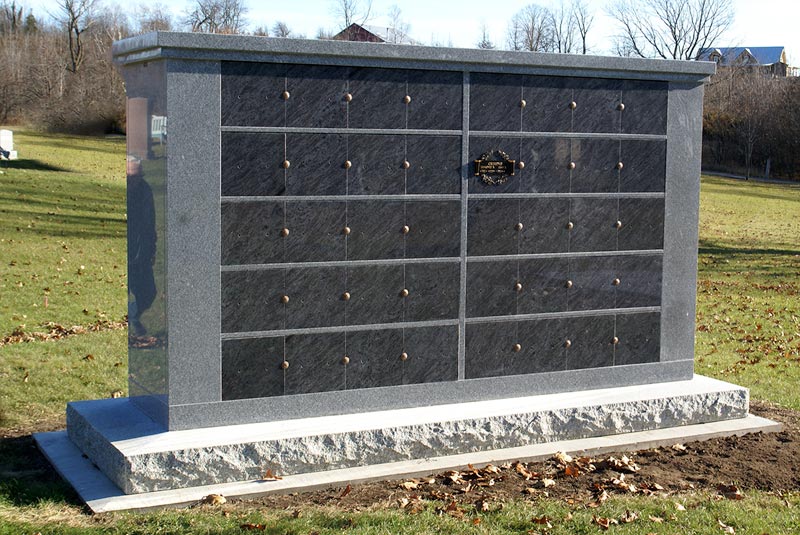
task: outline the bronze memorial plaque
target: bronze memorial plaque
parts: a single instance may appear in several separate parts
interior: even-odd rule
[[[484,182],[490,185],[497,185],[506,183],[509,176],[514,176],[515,166],[516,162],[510,158],[508,154],[501,150],[493,150],[483,154],[479,159],[474,160],[475,166],[475,176],[480,176]]]

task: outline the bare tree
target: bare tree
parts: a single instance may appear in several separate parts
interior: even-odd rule
[[[151,5],[141,5],[134,17],[137,29],[141,33],[145,33],[153,31],[172,31],[174,27],[174,23],[173,18],[168,8],[159,2]]]
[[[399,43],[408,42],[408,35],[410,31],[410,24],[403,19],[401,10],[398,5],[394,4],[391,7],[387,15],[389,21],[389,25],[387,29],[387,41],[394,43]]]
[[[553,51],[553,34],[551,24],[551,15],[548,9],[535,4],[529,4],[513,16],[507,31],[507,40],[509,48],[513,50],[540,51]]]
[[[59,6],[59,14],[57,18],[64,28],[68,36],[68,60],[66,68],[69,72],[77,73],[85,59],[84,34],[95,22],[95,0],[61,0]]]
[[[587,35],[594,21],[594,16],[589,10],[588,6],[584,0],[573,0],[572,7],[572,11],[577,31],[580,37],[581,53],[585,55],[588,51],[587,44]]]
[[[195,7],[186,14],[186,22],[193,32],[235,34],[242,33],[246,25],[245,15],[247,11],[242,0],[196,0]]]
[[[362,4],[362,0],[332,0],[332,10],[334,14],[343,25],[342,30],[349,30],[351,25],[355,23],[363,26],[369,19],[372,8],[372,0],[366,0],[366,4]],[[348,40],[354,37],[351,35],[347,35]]]
[[[552,40],[553,51],[560,53],[572,53],[576,44],[577,36],[577,26],[573,8],[567,5],[565,0],[561,0],[559,4],[549,11],[550,18],[549,22]]]
[[[12,1],[10,4],[4,0],[0,6],[0,34],[11,34],[16,33],[22,30],[24,26],[23,7],[17,6],[16,1]]]
[[[710,46],[731,27],[734,19],[733,0],[617,0],[608,7],[608,14],[617,21],[621,32],[617,39],[619,49],[629,51],[634,55],[642,57],[657,57],[667,59],[696,59],[699,51]]]
[[[292,33],[291,29],[289,28],[288,24],[282,21],[276,21],[272,28],[272,32],[275,37],[286,38],[290,37]]]
[[[480,49],[493,49],[496,47],[491,40],[488,33],[488,27],[484,22],[481,27],[481,37],[476,46]]]

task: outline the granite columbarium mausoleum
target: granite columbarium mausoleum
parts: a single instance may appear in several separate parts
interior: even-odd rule
[[[269,492],[273,482],[259,482],[266,470],[287,478],[336,473],[341,482],[372,466],[372,475],[418,472],[443,466],[527,456],[534,445],[629,435],[634,444],[645,434],[684,428],[686,437],[770,427],[768,422],[749,416],[747,389],[693,375],[695,299],[703,82],[715,70],[711,63],[665,61],[196,34],[152,33],[116,43],[113,54],[124,76],[128,98],[129,398],[74,402],[67,407],[67,435],[38,437],[46,453],[57,441],[83,453],[125,495],[229,484],[228,493]]]

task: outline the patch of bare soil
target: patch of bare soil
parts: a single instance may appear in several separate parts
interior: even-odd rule
[[[613,494],[644,495],[696,490],[711,491],[735,500],[743,492],[754,489],[776,492],[800,490],[800,473],[790,469],[800,457],[800,413],[761,402],[751,402],[751,413],[784,423],[784,430],[778,433],[752,434],[741,437],[729,437],[634,452],[623,452],[587,458],[556,456],[542,463],[508,463],[501,466],[476,467],[407,480],[383,481],[288,495],[271,495],[248,501],[253,505],[282,509],[295,509],[309,505],[336,506],[348,511],[398,505],[410,510],[421,506],[422,500],[438,500],[449,504],[470,505],[524,498],[548,497],[596,506]]]

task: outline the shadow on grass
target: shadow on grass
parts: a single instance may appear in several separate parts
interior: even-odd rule
[[[79,506],[84,505],[79,497],[74,491],[58,474],[38,449],[31,435],[16,437],[0,438],[0,500],[17,507],[31,506],[44,501],[59,503],[66,503]]]
[[[800,255],[800,248],[796,249],[781,249],[759,248],[737,247],[724,246],[712,241],[700,239],[699,243],[699,247],[698,251],[700,255],[714,255],[726,257],[732,257],[749,255],[758,256],[789,256]]]
[[[39,160],[29,159],[21,159],[17,160],[4,160],[0,161],[0,170],[4,171],[17,170],[51,171],[54,172],[66,172],[70,171],[69,169],[53,165]]]

